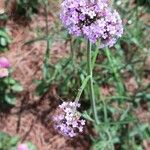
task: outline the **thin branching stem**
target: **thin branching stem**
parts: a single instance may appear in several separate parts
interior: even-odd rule
[[[90,97],[92,108],[94,119],[97,124],[99,124],[98,116],[97,115],[96,104],[94,91],[93,82],[93,76],[92,67],[92,63],[91,58],[92,60],[91,55],[92,45],[90,41],[88,39],[87,46],[87,72],[90,77],[89,82],[89,91]]]

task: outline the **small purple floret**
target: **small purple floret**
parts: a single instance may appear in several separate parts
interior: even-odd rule
[[[78,133],[83,132],[83,127],[85,124],[85,120],[80,118],[82,117],[81,116],[77,110],[80,106],[80,104],[75,102],[63,102],[60,106],[59,104],[58,110],[57,108],[56,112],[53,117],[54,125],[56,129],[61,134],[65,136],[72,137],[76,136]]]

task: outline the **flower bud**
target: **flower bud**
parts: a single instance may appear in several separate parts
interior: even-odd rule
[[[0,57],[0,68],[10,68],[11,64],[10,63],[6,57]]]

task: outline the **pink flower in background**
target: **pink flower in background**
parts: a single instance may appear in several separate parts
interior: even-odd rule
[[[10,68],[11,64],[10,63],[6,57],[0,57],[0,68]]]
[[[3,78],[8,76],[9,74],[8,67],[9,69],[11,65],[10,64],[10,63],[7,58],[3,57],[0,57],[0,78]]]
[[[19,144],[17,148],[17,150],[29,150],[28,146],[26,145],[28,144]]]

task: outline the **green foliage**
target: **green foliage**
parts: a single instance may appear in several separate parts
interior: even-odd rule
[[[101,128],[99,132],[100,136],[101,135],[100,139],[95,140],[94,138],[93,140],[93,144],[91,148],[91,150],[112,150],[116,149],[127,150],[127,149],[134,150],[144,150],[143,146],[141,145],[143,144],[142,141],[143,139],[148,140],[148,139],[150,135],[150,128],[148,124],[141,124],[135,125],[129,128],[128,129],[127,124],[122,124],[118,122],[115,122],[115,124],[110,126],[106,124],[100,126]],[[130,124],[132,124],[131,122]],[[121,133],[123,134],[120,134]]]
[[[10,105],[15,105],[16,103],[16,93],[18,93],[22,91],[23,89],[19,82],[14,79],[13,78],[9,76],[9,77],[4,78],[0,78],[0,86],[1,84],[0,89],[0,103],[3,105],[7,105],[5,104]]]
[[[35,12],[36,14],[40,5],[40,0],[17,0],[17,10],[18,14],[23,16],[27,18],[30,18]]]
[[[12,137],[6,133],[4,132],[0,132],[0,150],[16,150],[16,146],[19,141],[19,137],[17,136],[12,136]]]
[[[8,35],[8,31],[4,28],[0,28],[0,52],[3,51],[5,51],[8,47],[8,46],[11,42],[11,38],[9,34]]]
[[[8,134],[4,132],[0,132],[0,150],[17,150],[17,145],[19,144],[20,138],[17,136],[11,136]],[[29,149],[30,150],[37,150],[36,146],[31,142],[25,142],[25,145],[26,143]]]

